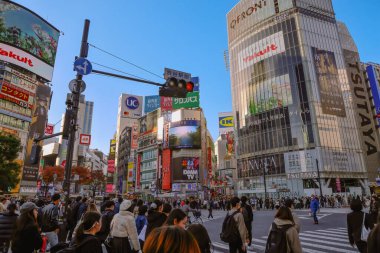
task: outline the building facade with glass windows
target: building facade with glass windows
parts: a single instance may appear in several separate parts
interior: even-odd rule
[[[345,60],[331,0],[242,0],[227,14],[228,40],[233,110],[237,132],[236,145],[238,184],[238,194],[264,196],[265,191],[273,197],[320,194],[320,183],[323,195],[348,192],[362,194],[368,184],[364,151],[358,128],[357,116],[352,98],[352,92],[345,65]]]

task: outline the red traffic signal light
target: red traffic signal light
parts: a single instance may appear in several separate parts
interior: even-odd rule
[[[186,98],[187,93],[188,88],[187,90],[188,85],[186,81],[182,79],[179,80],[173,77],[172,77],[168,79],[164,86],[159,89],[159,94],[160,96],[169,97]]]
[[[194,87],[194,83],[190,81],[186,83],[186,91],[189,92],[193,92]]]

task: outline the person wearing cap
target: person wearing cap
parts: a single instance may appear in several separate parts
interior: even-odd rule
[[[51,197],[52,201],[49,205],[45,206],[42,210],[41,227],[42,232],[46,233],[49,242],[50,248],[53,247],[59,243],[58,237],[59,227],[58,218],[59,210],[58,206],[60,202],[60,196],[59,194],[55,194]]]
[[[111,233],[110,233],[113,238],[112,243],[112,253],[117,253],[132,252],[132,250],[136,251],[140,251],[140,245],[134,216],[133,212],[135,205],[129,200],[124,200],[120,205],[119,212],[114,217],[111,223]]]
[[[37,222],[38,208],[33,202],[25,202],[20,208],[20,215],[17,220],[15,230],[12,238],[11,247],[12,253],[31,253],[35,251],[40,249],[42,245],[42,239],[39,231]]]

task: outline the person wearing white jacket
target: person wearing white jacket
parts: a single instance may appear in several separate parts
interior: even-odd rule
[[[113,237],[112,244],[112,253],[123,253],[136,252],[140,251],[140,246],[138,238],[137,230],[135,222],[134,213],[133,215],[134,205],[130,200],[124,200],[120,205],[120,209],[119,213],[115,215],[111,223],[111,236]]]

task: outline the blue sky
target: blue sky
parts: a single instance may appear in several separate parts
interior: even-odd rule
[[[65,100],[69,81],[74,78],[73,65],[74,58],[79,52],[83,23],[86,18],[91,20],[89,42],[118,56],[162,76],[164,68],[168,67],[187,72],[200,77],[200,100],[206,116],[209,130],[215,139],[218,134],[217,112],[232,111],[232,105],[229,74],[225,67],[223,53],[227,48],[226,14],[239,0],[115,0],[111,1],[89,0],[14,0],[32,10],[50,22],[65,34],[60,37],[53,79],[53,98],[48,122],[57,123],[65,109]],[[157,87],[96,75],[88,75],[84,79],[88,87],[84,93],[87,100],[94,101],[94,110],[92,132],[92,148],[98,148],[107,153],[110,140],[116,130],[118,98],[121,93],[127,93],[139,95],[156,95],[158,91]],[[380,23],[378,16],[380,0],[351,1],[345,0],[333,0],[336,15],[338,19],[346,23],[356,42],[360,52],[362,61],[371,61],[380,63],[380,52],[379,48],[380,34],[378,30]],[[94,63],[98,63],[136,75],[153,81],[162,82],[162,80],[90,47],[88,59]],[[95,64],[94,69],[103,69]]]

